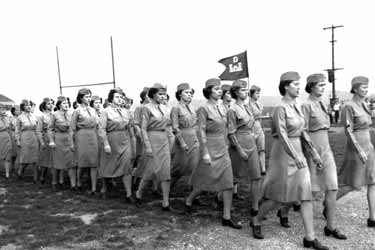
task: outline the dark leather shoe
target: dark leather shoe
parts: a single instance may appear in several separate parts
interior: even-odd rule
[[[367,222],[367,226],[370,227],[375,227],[375,220],[368,219]]]
[[[165,207],[163,205],[162,207],[162,211],[165,212],[169,212],[173,213],[177,211],[174,209],[169,205]]]
[[[324,232],[326,236],[332,236],[337,239],[344,240],[345,240],[348,238],[343,234],[337,229],[335,229],[331,230],[326,227],[324,227]]]
[[[233,195],[233,199],[238,200],[245,200],[245,197],[237,193],[236,193],[234,194]]]
[[[125,203],[130,204],[135,204],[136,202],[135,198],[132,196],[128,196],[130,197],[125,197]]]
[[[310,248],[318,250],[329,250],[329,248],[328,247],[321,244],[317,239],[311,240],[311,241],[304,238],[303,241],[303,246],[306,248]]]
[[[57,185],[56,184],[52,184],[52,190],[53,192],[57,191]]]
[[[242,227],[241,225],[235,222],[231,219],[226,219],[222,218],[222,224],[223,226],[227,226],[235,229],[241,229]]]
[[[264,239],[264,235],[262,233],[261,229],[261,225],[252,225],[253,229],[253,237],[257,239]]]
[[[301,205],[299,204],[293,204],[293,210],[296,212],[300,211],[301,207]]]
[[[279,216],[280,224],[281,226],[286,228],[290,228],[291,227],[288,222],[288,217],[281,217],[281,209],[279,209],[277,213],[278,218]]]

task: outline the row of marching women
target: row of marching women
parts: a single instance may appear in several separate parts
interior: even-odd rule
[[[310,96],[302,105],[297,102],[300,92],[300,75],[296,72],[290,71],[281,75],[278,89],[282,97],[281,103],[273,108],[271,131],[274,140],[266,169],[265,156],[265,138],[261,124],[262,108],[258,101],[260,88],[253,85],[249,91],[246,81],[236,80],[230,85],[222,85],[219,79],[213,78],[206,81],[202,92],[207,101],[196,109],[191,105],[194,91],[187,83],[178,84],[175,94],[178,104],[170,108],[167,104],[169,98],[165,85],[156,84],[141,91],[142,104],[132,113],[126,107],[126,94],[119,88],[110,90],[107,99],[107,108],[100,110],[100,99],[92,96],[89,89],[80,89],[75,101],[80,105],[71,113],[68,100],[64,97],[58,97],[56,105],[57,111],[53,112],[53,99],[46,98],[41,105],[42,116],[36,119],[32,111],[32,103],[26,100],[21,103],[21,114],[16,118],[13,135],[11,121],[2,108],[0,130],[0,156],[4,162],[7,178],[14,153],[13,143],[17,144],[18,163],[17,176],[22,177],[25,167],[32,165],[34,169],[34,181],[44,181],[46,169],[50,168],[52,175],[52,188],[63,181],[63,170],[68,170],[72,191],[82,187],[81,175],[82,169],[89,169],[91,184],[90,195],[97,191],[97,179],[102,180],[101,195],[105,199],[108,185],[117,177],[121,177],[125,190],[125,201],[129,203],[142,204],[143,196],[147,184],[151,181],[154,191],[161,187],[162,197],[162,211],[173,212],[170,202],[170,191],[181,177],[189,177],[190,192],[184,200],[185,213],[192,214],[197,196],[206,191],[215,193],[216,200],[222,200],[223,206],[222,225],[241,230],[242,226],[231,217],[232,198],[241,198],[237,186],[243,180],[251,186],[250,224],[254,238],[263,239],[262,222],[269,211],[276,208],[281,227],[289,228],[288,211],[293,206],[300,211],[305,231],[303,242],[304,248],[329,249],[316,239],[313,223],[313,192],[325,192],[322,212],[327,222],[324,228],[325,236],[344,241],[347,237],[337,228],[335,217],[336,201],[351,191],[367,186],[369,212],[367,227],[375,228],[375,172],[374,149],[370,136],[371,116],[365,100],[368,90],[368,78],[361,76],[353,78],[350,91],[354,98],[344,106],[342,117],[347,143],[344,163],[338,174],[328,136],[329,124],[329,113],[321,98],[324,92],[326,77],[322,74],[313,74],[307,77],[305,90]],[[132,184],[135,180],[138,184],[133,191]]]

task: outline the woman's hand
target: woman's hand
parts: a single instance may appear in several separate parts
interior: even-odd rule
[[[305,162],[303,157],[299,157],[295,160],[297,168],[300,169],[305,168],[306,166]]]
[[[248,159],[248,153],[247,155],[243,149],[242,148],[239,152],[239,154],[242,160],[247,161]]]
[[[111,154],[111,147],[109,145],[105,145],[107,146],[104,146],[104,149],[105,153],[110,154]]]
[[[50,142],[49,145],[49,147],[53,149],[56,148],[56,144],[54,142]]]
[[[359,157],[363,164],[365,164],[367,162],[368,158],[365,152],[361,151],[359,153]]]
[[[316,165],[317,169],[321,170],[322,168],[323,170],[323,164],[321,159],[318,155],[317,157],[313,158],[313,161]]]
[[[184,144],[181,146],[185,153],[187,153],[189,150],[189,146],[188,148],[187,144]]]
[[[70,147],[70,149],[73,153],[75,150],[74,144],[73,143]]]
[[[205,154],[203,157],[203,162],[206,164],[210,165],[211,163],[211,159],[209,154]]]
[[[153,157],[153,153],[151,148],[146,148],[145,153],[147,157]]]

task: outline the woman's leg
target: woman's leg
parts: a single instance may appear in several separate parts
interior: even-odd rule
[[[41,184],[44,184],[47,171],[48,168],[44,167],[40,167],[40,176],[39,176]]]
[[[132,185],[132,178],[131,174],[127,175],[124,175],[123,178],[123,182],[126,193],[126,197],[131,197],[132,195],[132,189],[131,191]]]
[[[64,170],[60,169],[59,171],[58,169],[59,175],[59,184],[62,185],[64,184]]]
[[[56,185],[57,183],[57,169],[53,168],[51,169],[52,177],[52,186]]]
[[[253,180],[251,183],[251,197],[252,195],[251,201],[252,205],[251,207],[252,211],[258,211],[259,209],[259,201],[261,197],[261,179],[256,179],[258,180]]]
[[[265,151],[263,150],[259,152],[259,156],[260,168],[261,173],[264,174],[266,173],[265,158]]]
[[[372,185],[368,185],[367,197],[368,201],[369,211],[369,219],[373,221],[375,221],[375,186],[373,183]]]
[[[304,226],[305,232],[305,239],[311,241],[315,239],[315,236],[313,224],[313,209],[312,202],[310,201],[301,201],[301,214]]]
[[[326,206],[327,224],[327,228],[331,230],[335,229],[335,214],[336,202],[337,190],[327,190],[326,193],[324,203],[325,208]]]
[[[5,169],[5,177],[8,178],[9,178],[10,172],[11,162],[6,160],[4,161],[3,162]]]
[[[101,193],[103,194],[107,192],[107,178],[102,177],[104,178],[101,179],[102,181]]]
[[[192,191],[186,199],[185,201],[185,205],[190,206],[192,206],[192,204],[195,198],[202,193],[202,190],[195,187],[194,186]]]
[[[229,220],[231,219],[231,211],[232,201],[233,189],[227,189],[229,190],[225,190],[221,193],[223,193],[223,218]]]
[[[253,225],[260,225],[263,219],[269,212],[270,211],[274,209],[280,205],[278,202],[271,200],[266,200],[260,205],[258,215],[254,217],[253,218]]]
[[[97,180],[97,168],[90,168],[91,185],[91,190],[92,192],[96,192]]]
[[[80,188],[82,187],[81,176],[82,168],[78,167],[77,170],[77,177],[76,175],[77,179],[77,187]]]
[[[346,185],[341,187],[340,187],[337,193],[337,200],[341,199],[343,197],[349,193],[350,192],[354,190],[353,187]]]
[[[69,168],[68,171],[68,173],[70,181],[71,188],[75,188],[76,186],[76,179],[77,171],[75,167],[71,168]]]
[[[33,166],[33,179],[34,183],[37,183],[38,179],[38,175],[39,171],[38,166],[34,163],[30,164]]]
[[[169,202],[170,186],[170,182],[169,180],[167,181],[162,181],[161,184],[162,194],[163,198],[162,205],[163,207],[167,207],[169,206]]]

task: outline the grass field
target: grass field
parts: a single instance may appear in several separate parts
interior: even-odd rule
[[[249,201],[234,202],[233,217],[241,221],[244,226],[243,230],[234,230],[222,227],[220,223],[221,211],[212,207],[213,193],[201,197],[201,204],[193,215],[189,216],[178,213],[165,213],[160,210],[160,197],[156,197],[149,193],[145,196],[146,203],[140,207],[124,204],[123,199],[124,192],[119,181],[117,186],[111,190],[111,196],[105,202],[96,196],[80,195],[72,195],[69,190],[54,192],[48,187],[40,188],[32,184],[31,171],[26,179],[21,181],[14,178],[7,184],[0,178],[0,250],[21,249],[54,249],[58,250],[73,249],[86,250],[99,249],[192,249],[302,249],[303,229],[299,215],[295,213],[290,213],[291,229],[284,229],[279,226],[277,217],[272,213],[265,222],[264,231],[266,239],[261,241],[253,239],[248,225],[249,211]],[[319,201],[314,202],[317,236],[333,249],[375,249],[374,236],[375,230],[366,228],[365,223],[367,216],[367,208],[364,191],[356,192],[341,200],[338,205],[338,225],[350,238],[346,241],[339,241],[324,237],[322,233],[324,222],[321,212],[321,205]],[[345,137],[341,129],[335,129],[336,132],[330,133],[331,143],[338,166],[342,164],[345,144]],[[185,182],[181,181],[172,192],[172,205],[179,211],[183,211],[183,197],[189,192]],[[272,140],[267,131],[267,149],[269,152]],[[240,190],[248,197],[248,185],[243,185]]]

